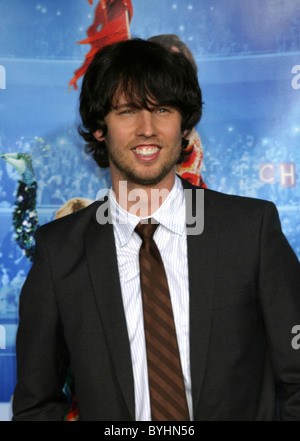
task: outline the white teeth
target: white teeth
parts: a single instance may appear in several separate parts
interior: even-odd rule
[[[134,152],[142,156],[150,156],[156,153],[159,149],[158,147],[140,147],[132,150],[134,151]]]

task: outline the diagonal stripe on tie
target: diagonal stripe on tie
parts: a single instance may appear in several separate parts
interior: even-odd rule
[[[170,325],[163,323],[165,322],[160,322],[156,321],[155,326],[152,332],[151,337],[152,335],[152,340],[155,341],[155,345],[160,343],[163,345],[164,349],[168,351],[169,353],[175,355],[176,357],[178,347],[177,347],[176,343],[172,339],[170,342],[170,331],[172,331],[172,328],[168,326]],[[147,321],[147,323],[151,322],[151,315],[147,312],[149,311],[145,310],[145,321]],[[153,319],[152,322],[153,324]]]
[[[143,302],[145,335],[146,343],[151,413],[153,421],[189,421],[189,416],[183,377],[177,340],[170,295],[165,271],[159,251],[153,239],[154,232],[158,226],[157,224],[140,224],[135,228],[142,240],[139,257],[140,261],[140,269],[141,287]]]
[[[166,387],[162,388],[158,377],[158,381],[155,380],[155,377],[152,377],[151,381],[152,383],[152,387],[154,392],[153,395],[161,404],[163,400],[168,401],[168,407],[166,408],[173,408],[173,412],[177,412],[184,413],[185,411],[185,403],[182,399],[181,401],[177,396],[174,396],[173,391],[173,389]]]
[[[181,394],[183,389],[182,388],[180,384],[178,384],[178,380],[180,379],[180,375],[179,375],[173,371],[167,368],[166,368],[159,363],[159,358],[152,353],[149,357],[149,359],[148,364],[153,373],[153,378],[155,378],[160,377],[162,382],[168,386],[165,387],[169,388],[169,387],[173,389],[174,393]]]
[[[174,329],[171,322],[167,320],[167,315],[165,311],[164,310],[157,307],[151,308],[147,303],[144,310],[145,314],[145,320],[151,321],[152,323],[156,322],[158,326],[159,326],[165,329],[166,339],[170,334],[174,333]],[[176,342],[171,341],[175,347],[176,343]],[[153,315],[156,314],[155,318]]]

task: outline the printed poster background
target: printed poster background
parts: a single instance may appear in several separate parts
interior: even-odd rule
[[[132,0],[133,18],[130,26],[131,36],[144,38],[163,33],[176,33],[191,49],[197,62],[199,79],[205,103],[203,119],[197,128],[204,148],[203,178],[208,187],[222,192],[272,200],[278,207],[284,231],[299,258],[300,255],[300,0],[163,0]],[[86,30],[92,24],[97,0],[91,5],[85,0],[0,0],[0,153],[19,152],[31,154],[38,184],[38,212],[40,225],[52,220],[57,209],[72,197],[80,196],[95,199],[98,190],[110,186],[109,172],[98,169],[91,159],[83,153],[83,143],[76,131],[79,121],[77,109],[79,92],[67,88],[75,70],[81,66],[89,47],[75,44],[86,37]],[[15,338],[18,322],[18,300],[20,291],[31,264],[15,243],[12,217],[19,174],[0,158],[0,420],[11,419],[10,403],[16,380]]]

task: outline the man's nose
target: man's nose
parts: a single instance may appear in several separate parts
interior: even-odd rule
[[[157,129],[155,124],[154,115],[149,111],[145,109],[142,109],[139,115],[139,117],[137,123],[137,127],[136,131],[138,136],[151,137],[156,136]]]

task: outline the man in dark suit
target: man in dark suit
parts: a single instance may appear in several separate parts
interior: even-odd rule
[[[68,404],[62,391],[68,368],[73,372],[80,420],[126,421],[151,420],[153,396],[149,389],[153,359],[149,361],[145,340],[141,288],[139,276],[139,251],[142,241],[135,230],[141,219],[150,217],[159,223],[154,238],[164,263],[172,304],[188,411],[190,420],[300,420],[300,358],[293,342],[295,326],[300,325],[300,263],[282,234],[276,207],[270,202],[226,195],[197,188],[176,176],[175,167],[188,143],[188,134],[201,118],[202,98],[195,71],[185,57],[150,42],[131,40],[105,48],[97,54],[85,76],[82,88],[80,106],[83,128],[81,132],[88,144],[88,149],[100,166],[110,166],[113,187],[105,200],[97,201],[83,210],[41,227],[36,234],[36,256],[20,298],[20,323],[17,342],[18,380],[14,398],[14,420],[61,420],[68,410]],[[176,387],[170,379],[166,393],[176,405]]]

